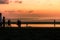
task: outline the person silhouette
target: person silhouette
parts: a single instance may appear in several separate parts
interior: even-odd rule
[[[3,27],[5,27],[5,17],[3,15]]]
[[[2,27],[2,13],[0,13],[0,27]]]
[[[17,20],[17,23],[18,27],[21,27],[21,21],[19,20]]]
[[[11,20],[9,18],[8,23],[9,28],[11,25]]]
[[[54,28],[56,26],[55,22],[56,22],[54,18]]]

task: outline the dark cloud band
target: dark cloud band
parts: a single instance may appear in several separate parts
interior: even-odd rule
[[[9,0],[0,0],[0,4],[8,4],[9,2]]]

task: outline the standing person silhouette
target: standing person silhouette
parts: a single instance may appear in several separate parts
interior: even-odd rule
[[[3,15],[3,27],[5,27],[5,17]]]
[[[8,26],[11,27],[11,20],[9,18],[8,22]]]
[[[54,29],[56,25],[55,22],[56,22],[54,18]]]
[[[17,20],[17,24],[20,29],[21,27],[21,21],[19,20]]]
[[[0,27],[2,27],[2,13],[0,13]]]

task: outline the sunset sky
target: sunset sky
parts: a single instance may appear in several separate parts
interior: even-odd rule
[[[60,8],[60,0],[9,0],[9,4],[4,4],[0,5],[1,7],[0,8],[3,7],[4,10],[14,10],[12,9],[17,10],[25,10],[23,9],[28,10],[49,10],[47,11],[54,10],[52,11],[58,10],[59,12]],[[21,1],[23,3],[18,3]],[[0,9],[0,10],[1,10],[2,9]]]
[[[6,2],[4,5],[4,3],[0,3],[0,12],[2,12],[4,16],[9,17],[16,17],[16,16],[19,17],[19,16],[26,17],[60,17],[60,0],[7,0],[7,1],[7,5]],[[14,14],[15,16],[13,16]],[[5,2],[6,0],[4,1]],[[8,12],[7,13],[7,11],[8,11]]]

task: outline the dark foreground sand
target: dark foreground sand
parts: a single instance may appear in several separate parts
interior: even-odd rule
[[[0,40],[56,40],[60,39],[60,28],[11,28],[5,27],[7,28],[0,28]]]

